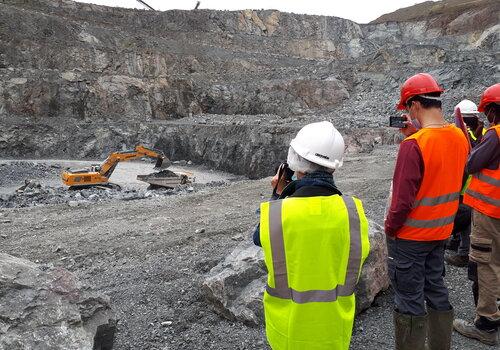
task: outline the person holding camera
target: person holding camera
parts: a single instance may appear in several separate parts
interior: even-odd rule
[[[443,90],[431,75],[426,73],[419,73],[406,80],[401,88],[401,95],[397,110],[407,110],[410,119],[401,131],[406,137],[402,142],[399,149],[393,179],[393,190],[392,199],[385,223],[388,249],[388,270],[395,296],[394,318],[396,350],[423,350],[426,346],[431,350],[450,350],[453,315],[453,309],[449,301],[448,292],[443,280],[444,272],[444,250],[446,241],[450,236],[458,207],[463,174],[469,150],[467,138],[459,128],[446,122],[443,116],[440,96]],[[412,121],[417,119],[421,127],[417,132]]]
[[[350,342],[355,312],[355,301],[354,290],[364,262],[369,252],[368,225],[361,201],[355,197],[343,196],[334,183],[332,173],[343,165],[344,141],[341,135],[329,121],[305,125],[290,143],[286,164],[281,165],[272,181],[275,199],[261,204],[260,220],[253,237],[255,244],[263,248],[268,275],[268,279],[263,299],[264,305],[267,338],[273,350],[288,349],[329,349],[348,350]],[[292,170],[297,178],[292,181],[291,174]]]

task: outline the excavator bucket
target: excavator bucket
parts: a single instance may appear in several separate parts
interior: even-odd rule
[[[157,169],[161,169],[163,162],[163,158],[157,158],[155,165],[156,170]]]
[[[169,159],[165,157],[163,158],[157,158],[154,169],[164,169],[168,168],[172,165]]]

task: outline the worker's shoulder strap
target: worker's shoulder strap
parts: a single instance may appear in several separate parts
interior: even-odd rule
[[[474,141],[477,141],[477,138],[472,130],[468,127],[467,126],[467,130],[471,139]]]
[[[282,222],[282,212],[283,202],[289,199],[279,200],[269,202],[269,230],[272,258],[274,278],[275,286],[271,286],[267,285],[266,290],[269,295],[283,299],[290,299],[297,303],[322,302],[331,302],[336,301],[339,296],[349,296],[353,294],[358,279],[362,261],[362,250],[361,213],[356,203],[357,199],[348,196],[342,198],[347,209],[348,214],[350,237],[350,242],[349,257],[346,274],[345,283],[329,290],[317,290],[297,291],[290,287],[288,283],[288,278],[287,265]]]
[[[487,133],[490,130],[492,130],[498,134],[496,135],[500,137],[500,124],[496,124],[498,125],[494,125],[488,128],[486,131]]]

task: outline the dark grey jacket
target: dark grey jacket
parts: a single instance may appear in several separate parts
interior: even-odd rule
[[[342,195],[335,185],[331,174],[321,173],[313,173],[300,180],[294,181],[287,186],[279,197],[272,197],[270,200],[282,199],[288,197],[304,197],[327,196],[336,195],[334,194]],[[261,246],[260,237],[260,223],[257,225],[253,234],[253,241],[256,246]],[[258,210],[259,214],[260,210]]]

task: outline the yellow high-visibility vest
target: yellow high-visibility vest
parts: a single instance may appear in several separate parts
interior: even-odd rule
[[[464,195],[472,180],[472,175],[468,175],[467,179],[464,185],[461,190],[460,195]]]
[[[268,273],[268,280],[264,296],[264,306],[267,338],[273,350],[345,350],[349,348],[355,311],[355,301],[354,290],[359,278],[362,266],[369,252],[368,223],[360,200],[352,197],[334,196],[296,197],[262,203],[261,208],[260,237]]]
[[[460,195],[464,195],[472,180],[472,175],[469,175],[467,178],[466,182],[462,188]],[[471,139],[474,141],[477,141],[477,138],[469,127],[467,127],[467,129]],[[482,132],[483,137],[486,133],[488,129],[487,128],[484,128],[483,127]]]
[[[467,130],[469,134],[469,137],[474,141],[478,140],[477,139],[477,138],[472,130],[468,127],[467,126]]]
[[[467,126],[467,130],[471,139],[474,141],[477,141],[477,138],[472,130],[468,127]],[[482,135],[484,136],[487,130],[488,129],[484,128],[482,130]]]

